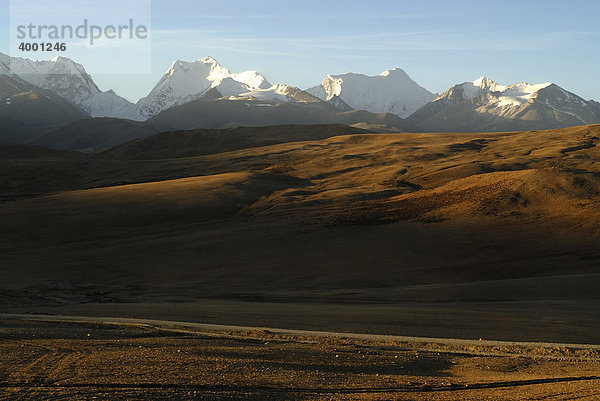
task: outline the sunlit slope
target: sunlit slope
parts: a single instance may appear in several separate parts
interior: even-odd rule
[[[80,285],[109,286],[115,299],[193,299],[206,296],[276,298],[406,300],[444,301],[449,300],[598,299],[600,232],[600,151],[598,146],[600,126],[586,126],[554,131],[483,134],[357,134],[312,141],[287,143],[193,157],[142,161],[85,159],[60,161],[60,174],[73,174],[72,167],[84,163],[88,167],[79,170],[74,190],[0,203],[0,221],[3,233],[1,266],[5,283],[12,288],[27,288],[45,280],[57,279]],[[40,172],[56,161],[32,159],[10,162]]]

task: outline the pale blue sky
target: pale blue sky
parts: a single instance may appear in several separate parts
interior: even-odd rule
[[[600,3],[596,0],[534,0],[472,1],[428,0],[314,1],[262,0],[254,1],[152,0],[152,58],[151,73],[132,75],[94,74],[94,79],[103,90],[111,88],[133,101],[146,94],[175,59],[193,60],[210,55],[232,71],[257,70],[273,83],[282,82],[303,88],[319,84],[328,73],[358,72],[374,75],[393,67],[401,67],[418,83],[432,92],[441,92],[453,85],[485,75],[503,84],[525,81],[532,83],[551,81],[586,98],[600,100],[600,82],[597,78],[600,65],[600,30],[597,20],[600,13]],[[0,0],[0,51],[9,52],[9,0]]]

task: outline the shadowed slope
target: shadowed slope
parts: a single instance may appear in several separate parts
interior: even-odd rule
[[[117,146],[129,140],[146,137],[157,133],[158,130],[148,125],[141,123],[132,121],[113,118],[96,118],[92,119],[84,119],[70,123],[55,129],[50,129],[45,132],[30,139],[26,143],[56,149],[80,151],[87,153],[97,152]]]
[[[390,114],[377,114],[361,111],[340,112],[332,106],[325,102],[311,103],[280,102],[265,100],[248,99],[234,100],[219,99],[211,101],[198,100],[168,109],[149,119],[148,123],[163,130],[209,128],[224,128],[242,126],[254,126],[300,124],[339,124],[350,125],[362,123],[385,125],[389,131],[413,131],[412,126],[397,116]]]
[[[144,160],[177,158],[212,154],[289,142],[319,140],[338,135],[368,133],[368,131],[341,125],[283,125],[281,126],[255,127],[244,127],[225,129],[202,129],[187,131],[164,132],[147,138],[132,141],[104,152],[100,156],[106,158]]]
[[[9,118],[20,122],[27,125],[40,126],[57,124],[61,124],[80,119],[89,117],[89,115],[79,107],[50,91],[45,90],[30,84],[15,76],[0,74],[0,119]]]

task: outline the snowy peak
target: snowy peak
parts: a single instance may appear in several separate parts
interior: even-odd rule
[[[135,105],[127,100],[119,96],[113,91],[113,90],[109,90],[104,92],[100,92],[80,104],[80,107],[93,117],[108,117],[129,119],[135,116]]]
[[[190,62],[178,60],[174,61],[171,66],[166,72],[165,77],[170,77],[175,81],[188,83],[199,82],[203,84],[199,87],[207,87],[205,86],[215,87],[221,84],[223,80],[230,78],[234,81],[247,85],[251,89],[265,89],[271,86],[267,80],[256,71],[246,71],[241,73],[233,74],[226,68],[220,65],[216,60],[211,57],[205,57],[205,58]],[[192,94],[191,92],[186,95]]]
[[[409,78],[405,71],[400,68],[396,67],[392,68],[385,71],[378,75],[384,77],[396,76],[394,77],[399,78],[400,78],[404,79]]]
[[[553,84],[552,83],[532,84],[522,82],[517,84],[508,86],[501,94],[498,98],[498,107],[511,106],[519,106],[528,102],[529,100],[537,97],[539,91]]]
[[[247,71],[237,74],[233,74],[232,77],[235,81],[243,83],[249,87],[255,89],[267,89],[271,87],[271,84],[266,80],[267,79],[255,71]]]
[[[199,60],[200,61],[206,64],[210,64],[219,65],[218,61],[214,59],[214,58],[210,56],[207,56]]]
[[[131,115],[134,104],[119,96],[112,90],[102,92],[82,65],[66,57],[57,56],[49,60],[39,61],[16,57],[10,57],[0,52],[0,73],[16,76],[30,84],[40,88],[48,90],[72,103],[80,107],[94,117],[119,117],[126,118]]]
[[[449,91],[453,91],[453,89],[457,88],[462,91],[462,95],[463,99],[468,100],[472,99],[478,96],[482,93],[489,92],[501,92],[506,90],[507,86],[499,84],[492,80],[484,76],[482,76],[470,82],[465,82],[461,84],[457,85],[434,100],[442,99],[446,97],[449,93]]]
[[[521,105],[534,98],[539,90],[548,87],[552,83],[530,84],[523,82],[511,85],[502,85],[484,76],[482,76],[472,81],[456,85],[445,92],[434,100],[435,101],[452,99],[453,102],[456,102],[457,91],[461,93],[464,100],[471,100],[483,94],[489,95],[497,100],[499,107],[508,105],[517,106]]]
[[[558,128],[576,125],[600,123],[600,112],[595,105],[564,89],[553,83],[530,84],[526,82],[503,86],[484,76],[473,81],[455,85],[440,96],[411,115],[408,121],[426,130],[439,131],[503,131]]]
[[[342,90],[342,85],[344,81],[343,76],[337,76],[327,75],[323,81],[322,81],[321,85],[307,90],[310,93],[326,101],[330,100],[334,97],[340,97]]]
[[[62,56],[57,56],[47,61],[33,61],[29,59],[20,58],[16,57],[10,58],[10,66],[12,71],[20,76],[24,75],[31,76],[31,80],[36,80],[42,84],[48,76],[55,75],[69,75],[85,77],[89,81],[91,87],[97,87],[82,65]]]
[[[179,60],[174,61],[163,77],[147,96],[139,101],[137,105],[137,114],[140,119],[149,118],[168,108],[198,99],[211,89],[216,89],[224,96],[239,95],[243,93],[270,88],[272,85],[261,75],[255,71],[247,71],[233,74],[226,68],[222,66],[212,57],[207,57],[191,62]]]
[[[342,100],[337,102],[358,110],[365,110],[376,113],[392,113],[402,117],[406,117],[432,99],[434,95],[417,84],[400,68],[393,68],[375,76],[370,76],[354,73],[348,73],[337,75],[327,75],[320,85],[310,88],[307,92],[325,101],[329,102],[335,98]]]
[[[10,72],[17,75],[26,81],[41,88],[53,91],[53,92],[75,104],[79,104],[101,92],[83,66],[68,58],[57,56],[50,60],[44,61],[35,61],[28,59],[16,57],[8,57]]]
[[[236,100],[244,98],[249,98],[273,101],[308,103],[320,103],[322,100],[308,93],[297,88],[285,84],[279,83],[265,89],[257,89],[249,92],[238,94],[240,95],[228,96],[232,100]]]
[[[504,91],[507,87],[504,85],[499,84],[492,80],[484,76],[482,76],[471,82],[473,85],[483,90],[485,90],[495,92],[500,91]]]

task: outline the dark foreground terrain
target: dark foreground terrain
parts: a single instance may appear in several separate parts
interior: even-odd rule
[[[178,132],[156,135],[93,156],[12,145],[0,145],[0,312],[143,318],[250,326],[448,338],[600,344],[600,125],[545,131],[473,134],[376,134],[351,132],[340,136],[341,127],[311,127],[295,127],[287,137],[271,127],[228,132]],[[160,353],[170,353],[171,338],[158,343],[136,344]],[[87,359],[82,342],[65,353]],[[367,368],[360,365],[348,382],[361,386],[360,373]],[[287,380],[312,389],[316,382],[302,381],[299,374]],[[218,135],[243,136],[244,150],[231,146],[238,141]],[[306,376],[321,368],[297,367]],[[514,367],[518,378],[530,368]],[[169,367],[146,361],[160,372]],[[47,340],[41,349],[61,342]],[[5,360],[0,366],[8,371],[10,364]],[[435,397],[452,397],[450,391]],[[38,367],[29,370],[33,378]]]
[[[3,362],[0,366],[0,399],[82,399],[150,400],[167,399],[325,400],[523,400],[595,400],[600,382],[600,348],[533,344],[493,343],[482,341],[443,341],[376,336],[370,337],[338,336],[332,333],[304,333],[219,327],[203,328],[157,322],[126,321],[116,322],[73,322],[43,321],[4,317],[0,321],[0,350]]]

